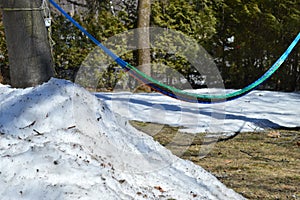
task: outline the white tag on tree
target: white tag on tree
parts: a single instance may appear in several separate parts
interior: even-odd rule
[[[50,27],[51,25],[51,18],[45,18],[44,21],[45,21],[45,25],[46,27]]]

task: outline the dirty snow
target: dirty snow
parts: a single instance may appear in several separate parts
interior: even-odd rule
[[[134,129],[128,122],[127,117],[115,113],[103,98],[98,98],[70,82],[56,79],[52,79],[47,83],[35,88],[21,89],[15,89],[1,85],[0,90],[0,158],[0,193],[1,199],[10,200],[24,199],[28,200],[75,199],[101,199],[105,200],[128,199],[223,199],[244,199],[240,195],[227,188],[212,175],[193,163],[178,158],[148,136]],[[174,107],[174,101],[166,101],[160,96],[154,94],[147,97],[137,96],[137,101],[144,101],[151,105],[155,104],[157,108],[161,108],[160,103],[170,104],[170,108]],[[130,105],[130,109],[136,109],[148,115],[147,111],[144,106],[136,107]],[[164,115],[171,115],[168,109]],[[196,115],[191,113],[191,118]]]

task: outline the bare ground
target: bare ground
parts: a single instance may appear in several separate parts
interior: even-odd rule
[[[200,133],[195,135],[179,132],[179,127],[174,127],[158,124],[153,124],[133,121],[132,124],[138,129],[152,136],[159,142],[175,154],[184,159],[188,159],[204,168],[216,176],[222,182],[227,186],[249,199],[300,199],[300,130],[267,130],[263,132],[258,132],[240,133],[229,139],[207,139],[203,133]]]

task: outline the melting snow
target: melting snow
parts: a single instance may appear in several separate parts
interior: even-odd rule
[[[120,93],[97,93],[96,95],[107,103],[113,112],[118,113],[122,116],[128,119],[149,122],[168,124],[172,126],[181,126],[183,132],[196,133],[231,133],[238,132],[259,131],[267,129],[290,128],[300,127],[300,93],[270,92],[272,91],[254,91],[239,99],[225,103],[215,104],[195,104],[179,101],[156,93],[148,94],[134,94],[126,92]],[[211,90],[203,89],[196,92],[213,92],[220,93],[225,91],[219,90]]]
[[[216,199],[244,199],[232,190],[227,188],[212,175],[193,163],[178,158],[148,136],[131,127],[126,118],[110,110],[112,110],[105,102],[72,83],[62,80],[52,79],[48,82],[36,88],[20,89],[13,89],[7,86],[0,86],[0,99],[1,103],[0,110],[0,193],[1,199],[9,200],[22,199],[35,200],[48,199],[105,199],[109,200],[122,199]],[[136,101],[142,101],[138,97]]]

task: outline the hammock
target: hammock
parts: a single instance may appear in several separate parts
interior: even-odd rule
[[[216,103],[228,101],[236,99],[241,97],[247,94],[256,88],[264,82],[273,75],[287,58],[299,41],[300,39],[300,31],[297,36],[287,49],[282,55],[270,68],[270,69],[257,80],[244,88],[230,93],[222,94],[198,94],[184,91],[162,83],[145,74],[116,55],[112,51],[106,47],[88,32],[53,0],[48,1],[79,29],[92,41],[98,46],[120,66],[126,71],[127,71],[135,78],[141,81],[153,89],[163,94],[176,99],[193,103]]]

